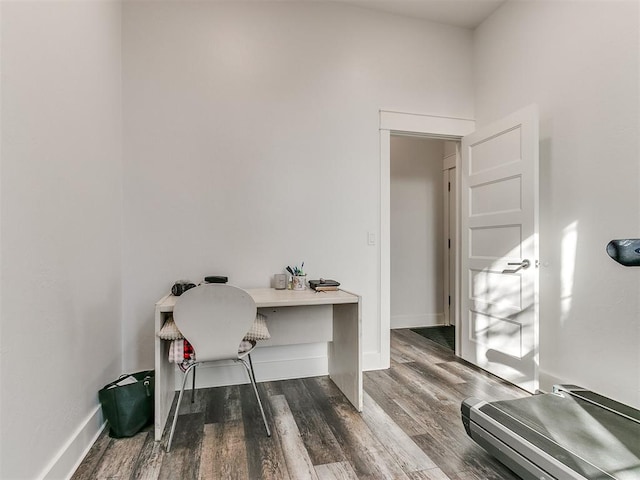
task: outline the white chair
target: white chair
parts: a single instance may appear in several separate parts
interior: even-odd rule
[[[239,352],[239,345],[256,318],[256,305],[251,296],[245,291],[239,288],[224,284],[204,284],[187,291],[177,298],[173,313],[175,324],[195,350],[195,361],[185,370],[182,385],[175,410],[172,426],[166,451],[170,451],[179,411],[188,375],[196,366],[204,363],[225,360],[232,360],[242,363],[247,372],[258,402],[267,434],[271,435],[257,387],[250,355],[255,345],[247,351]]]

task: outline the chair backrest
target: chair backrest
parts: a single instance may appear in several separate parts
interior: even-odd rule
[[[254,301],[248,293],[240,288],[224,284],[205,284],[189,289],[179,297],[176,301],[173,313],[174,320],[178,328],[194,348],[197,361],[210,361],[226,359],[234,359],[238,357],[238,346],[256,318],[256,306]]]

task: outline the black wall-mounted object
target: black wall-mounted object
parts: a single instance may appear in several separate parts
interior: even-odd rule
[[[608,244],[606,248],[608,255],[614,260],[624,266],[640,266],[640,239],[618,239],[616,240],[611,240]]]

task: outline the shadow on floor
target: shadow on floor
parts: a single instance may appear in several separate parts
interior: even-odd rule
[[[412,331],[451,350],[455,350],[455,326],[435,326],[435,327],[413,328]]]

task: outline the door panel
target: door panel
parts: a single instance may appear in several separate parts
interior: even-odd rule
[[[533,106],[517,112],[464,138],[462,142],[461,189],[461,357],[531,392],[538,388],[537,368],[538,354],[538,273],[537,269],[538,249],[538,128],[537,109]]]
[[[471,228],[469,232],[470,238],[471,254],[471,258],[479,260],[488,259],[492,260],[502,258],[508,251],[513,256],[519,256],[520,251],[519,247],[522,234],[522,228],[518,225],[499,225],[494,227],[481,227]]]
[[[484,315],[473,311],[472,316],[472,339],[477,343],[498,352],[515,357],[522,357],[522,326],[516,322],[512,322],[508,320],[500,318],[494,315]]]
[[[488,137],[473,145],[473,155],[469,159],[469,174],[474,175],[516,162],[520,161],[520,147],[521,133],[520,126],[515,126],[513,129],[498,133],[495,137]]]
[[[506,178],[500,182],[494,182],[477,185],[470,190],[471,216],[495,213],[497,204],[501,208],[501,212],[508,211],[517,211],[522,208],[520,194],[521,190],[521,177]]]
[[[521,292],[522,286],[520,275],[510,275],[506,276],[497,272],[472,270],[471,272],[469,289],[475,304],[483,303],[486,305],[492,305],[495,310],[499,309],[503,316],[513,314],[523,309]]]

